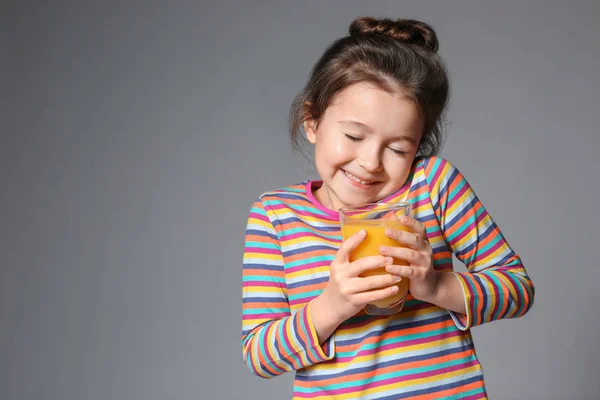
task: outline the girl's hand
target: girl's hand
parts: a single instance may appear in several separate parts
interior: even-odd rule
[[[330,267],[330,275],[328,284],[321,295],[320,303],[327,307],[331,313],[330,317],[339,324],[357,313],[369,303],[386,298],[396,293],[398,289],[397,284],[401,278],[396,275],[389,274],[360,277],[359,275],[368,270],[380,268],[393,263],[393,258],[382,256],[373,256],[361,258],[353,262],[349,262],[350,252],[360,244],[366,238],[366,231],[361,231],[344,241]]]
[[[423,301],[429,301],[435,298],[440,277],[439,272],[434,270],[433,265],[432,249],[428,240],[424,224],[417,220],[406,216],[401,217],[401,223],[407,227],[412,232],[389,228],[385,232],[387,236],[409,247],[394,247],[380,246],[380,253],[383,255],[407,261],[409,265],[405,266],[395,265],[390,265],[386,266],[386,270],[392,274],[405,277],[410,279],[409,289],[414,298]]]

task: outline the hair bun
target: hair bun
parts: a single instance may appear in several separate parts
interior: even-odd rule
[[[351,36],[356,36],[360,35],[367,36],[386,36],[404,43],[415,44],[427,48],[436,53],[439,44],[437,39],[437,35],[430,25],[420,21],[408,19],[400,19],[396,20],[386,19],[377,19],[370,17],[363,17],[355,19],[350,26],[349,31]]]

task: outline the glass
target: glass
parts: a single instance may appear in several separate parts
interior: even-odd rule
[[[409,231],[399,220],[404,215],[411,216],[411,203],[398,203],[390,204],[378,203],[365,204],[360,206],[344,207],[339,210],[342,236],[344,241],[361,230],[368,232],[366,238],[350,253],[350,262],[368,256],[380,255],[379,246],[383,245],[393,247],[407,247],[386,236],[385,229],[389,227]],[[399,289],[397,293],[387,298],[373,302],[365,307],[365,313],[372,315],[388,315],[396,313],[402,310],[408,291],[409,279],[404,277],[397,285]],[[387,274],[384,266],[361,274],[362,277]],[[407,261],[394,258],[394,265],[408,265]]]

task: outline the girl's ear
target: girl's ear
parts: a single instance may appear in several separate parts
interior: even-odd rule
[[[315,144],[316,142],[316,134],[317,122],[314,120],[310,119],[303,122],[304,130],[305,130],[307,139],[310,143]]]

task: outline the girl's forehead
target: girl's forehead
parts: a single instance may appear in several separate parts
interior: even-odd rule
[[[382,131],[393,131],[417,128],[422,122],[418,105],[407,97],[403,93],[386,91],[374,85],[356,85],[340,92],[325,111],[324,117],[332,122],[336,122],[360,128]]]

